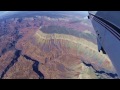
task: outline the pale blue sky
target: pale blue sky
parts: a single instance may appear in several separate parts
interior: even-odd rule
[[[0,16],[2,16],[7,14],[11,14],[16,12],[20,12],[18,11],[0,11]],[[74,12],[81,13],[87,16],[88,15],[88,11],[76,11]]]

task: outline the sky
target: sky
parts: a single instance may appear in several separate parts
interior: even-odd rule
[[[0,11],[0,16],[3,16],[8,14],[13,13],[13,11],[4,11]],[[14,13],[15,12],[17,11],[14,11]]]
[[[18,11],[0,11],[0,16],[8,14],[15,12],[20,12]],[[88,11],[74,11],[78,13],[84,13],[82,14],[88,15]]]
[[[88,11],[76,11],[74,12],[78,12],[88,15]]]

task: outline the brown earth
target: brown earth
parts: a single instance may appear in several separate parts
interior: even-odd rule
[[[38,79],[39,75],[34,71],[32,65],[33,67],[34,62],[32,60],[39,62],[38,69],[44,76],[45,79],[88,79],[93,78],[91,79],[104,78],[109,78],[113,79],[114,78],[118,78],[115,70],[113,66],[108,57],[97,51],[97,45],[87,40],[70,35],[62,34],[46,34],[42,32],[39,28],[40,28],[40,24],[38,19],[30,18],[24,18],[22,22],[20,24],[17,20],[19,19],[15,19],[12,21],[7,21],[7,26],[4,26],[6,22],[1,22],[1,26],[0,27],[2,31],[1,30],[0,43],[0,75],[2,75],[4,71],[10,63],[16,57],[17,57],[17,61],[7,70],[3,77],[3,79],[10,79],[8,78],[15,79],[22,79],[20,78],[27,79]],[[15,55],[16,50],[17,51],[19,50],[22,52],[18,54],[20,55]],[[31,61],[24,57],[24,55],[25,55],[31,58]],[[8,28],[7,29],[6,34],[4,34],[4,27]],[[115,76],[113,77],[108,74],[112,74]],[[17,33],[15,27],[16,27],[18,31]],[[91,64],[89,65],[87,67],[87,64]],[[100,71],[104,73],[99,73]],[[14,43],[12,42],[15,41]]]

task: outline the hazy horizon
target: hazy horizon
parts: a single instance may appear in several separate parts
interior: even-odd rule
[[[12,13],[19,12],[21,11],[0,11],[0,16],[1,16]],[[81,13],[85,15],[88,15],[88,11],[73,11],[71,12]],[[68,10],[67,12],[69,12]],[[66,11],[65,10],[65,12],[66,12]]]

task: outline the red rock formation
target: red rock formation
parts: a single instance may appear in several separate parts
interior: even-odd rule
[[[79,22],[74,24],[64,20],[53,19],[45,17],[39,18],[35,18],[31,17],[33,18],[23,18],[19,20],[19,18],[16,18],[12,20],[7,20],[6,22],[2,22],[0,26],[1,30],[0,37],[0,63],[1,61],[0,68],[0,73],[2,74],[5,69],[10,63],[14,57],[18,57],[17,56],[13,54],[17,51],[15,50],[19,50],[21,51],[20,55],[15,63],[5,74],[3,78],[6,79],[6,78],[17,79],[23,78],[32,79],[38,79],[39,75],[35,72],[34,71],[32,65],[33,67],[34,61],[40,62],[39,63],[39,65],[38,70],[43,74],[45,79],[50,79],[48,78],[54,79],[59,78],[57,79],[69,78],[73,78],[71,79],[78,78],[117,78],[117,76],[113,77],[108,75],[107,73],[111,73],[115,74],[116,73],[110,61],[107,57],[102,54],[97,52],[97,46],[93,43],[82,38],[79,38],[71,35],[59,34],[48,34],[44,33],[39,29],[40,25],[43,26],[55,25],[64,26],[67,28],[72,28],[79,31],[91,31],[91,27]],[[28,58],[31,58],[31,61],[27,61],[29,60],[23,56],[25,55],[30,57]],[[104,70],[104,73],[100,74],[101,73],[96,73],[97,71],[101,71]],[[84,63],[87,63],[91,65],[91,67],[85,65]]]

